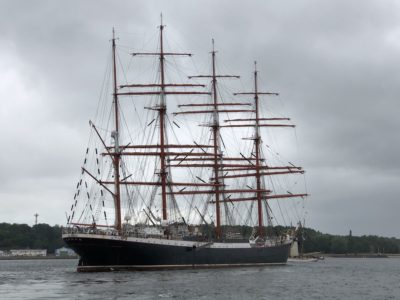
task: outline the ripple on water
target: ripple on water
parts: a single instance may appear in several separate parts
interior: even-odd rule
[[[76,261],[72,260],[12,261],[0,261],[0,299],[153,299],[312,299],[400,299],[400,259],[351,259],[329,258],[324,261],[313,263],[294,264],[278,267],[171,271],[95,273],[79,273],[75,271]]]

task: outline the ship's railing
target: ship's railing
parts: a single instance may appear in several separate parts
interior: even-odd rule
[[[114,229],[109,228],[107,229],[103,229],[93,226],[74,226],[72,227],[64,227],[62,230],[62,234],[86,234],[99,235],[116,236],[120,234]],[[146,233],[143,227],[134,227],[127,229],[125,227],[122,233],[122,236],[126,237],[147,238],[156,238],[167,239],[172,237],[165,236],[162,232],[158,233]],[[174,238],[178,238],[182,239],[182,236],[174,236]]]
[[[62,232],[64,234],[89,234],[108,235],[118,235],[116,230],[112,229],[102,229],[95,227],[85,227],[76,226],[72,227],[63,227]]]

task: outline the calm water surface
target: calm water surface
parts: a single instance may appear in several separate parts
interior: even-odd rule
[[[400,258],[375,259],[328,258],[315,263],[292,263],[285,266],[273,267],[203,270],[144,272],[84,273],[76,273],[75,268],[77,260],[43,260],[9,261],[0,260],[0,299],[291,299],[400,299]]]

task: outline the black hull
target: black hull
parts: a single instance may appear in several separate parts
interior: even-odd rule
[[[286,264],[289,254],[290,244],[284,244],[268,247],[251,248],[226,247],[222,246],[218,247],[214,247],[206,244],[198,247],[193,243],[187,243],[183,246],[179,241],[173,246],[173,241],[168,244],[163,244],[151,243],[140,241],[125,240],[117,238],[99,238],[80,235],[78,236],[64,236],[63,238],[67,245],[75,251],[80,257],[80,262],[78,267],[78,271],[97,271],[114,270],[135,269],[139,270],[154,269],[206,268],[218,267],[250,266],[276,264]]]

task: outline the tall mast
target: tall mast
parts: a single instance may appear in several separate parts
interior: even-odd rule
[[[260,150],[261,138],[259,130],[259,103],[258,94],[257,71],[257,65],[254,61],[255,68],[254,73],[254,92],[255,112],[256,116],[255,123],[255,132],[254,141],[255,151],[256,161],[255,159],[256,167],[255,169],[256,173],[256,186],[257,190],[256,195],[257,195],[258,227],[258,236],[264,236],[263,224],[262,201],[261,183],[260,168],[261,164],[260,157]]]
[[[219,118],[217,110],[218,110],[217,80],[216,73],[215,60],[216,52],[214,46],[214,39],[212,39],[212,78],[213,100],[213,105],[214,103],[213,110],[214,110],[213,115],[213,122],[212,127],[213,135],[214,157],[214,173],[215,193],[216,221],[216,234],[217,238],[221,238],[220,201],[220,197],[219,188],[220,190],[219,168],[218,164],[219,160],[219,149],[220,129]]]
[[[219,112],[243,112],[243,110],[235,110],[229,109],[225,110],[221,110],[219,106],[228,105],[228,104],[219,103],[217,92],[217,78],[239,78],[239,76],[233,75],[216,75],[216,53],[214,45],[214,39],[212,39],[212,49],[211,53],[212,57],[212,75],[201,75],[191,76],[188,78],[211,78],[212,82],[212,89],[213,99],[212,110],[200,111],[190,111],[182,112],[179,114],[196,113],[213,113],[213,121],[211,125],[213,138],[213,169],[214,177],[212,178],[214,187],[215,200],[212,202],[215,203],[216,215],[216,237],[221,239],[221,218],[220,207],[221,197],[220,195],[224,193],[223,184],[221,181],[220,170],[222,165],[221,162],[221,154],[219,142],[220,138],[220,133]],[[231,102],[228,106],[232,106]],[[192,104],[193,107],[197,105]]]
[[[124,92],[119,92],[118,95],[123,96],[131,96],[160,95],[160,100],[158,105],[151,107],[144,107],[147,109],[153,110],[158,112],[159,124],[159,143],[156,145],[127,145],[120,148],[126,150],[121,152],[120,155],[132,155],[145,156],[149,155],[159,157],[160,161],[159,176],[160,180],[157,182],[132,182],[124,181],[119,183],[123,185],[130,184],[139,184],[146,185],[161,186],[161,197],[162,219],[164,221],[168,220],[167,207],[167,195],[175,193],[172,191],[168,193],[166,188],[180,183],[168,182],[167,159],[170,155],[179,156],[181,153],[185,155],[195,155],[195,153],[181,152],[172,152],[170,148],[193,148],[200,149],[201,145],[171,145],[166,143],[166,127],[165,120],[167,109],[166,95],[201,95],[210,93],[199,91],[181,91],[175,90],[176,88],[199,87],[204,87],[204,85],[194,84],[184,84],[166,83],[165,72],[165,58],[168,56],[190,56],[193,54],[187,53],[164,52],[163,31],[165,27],[162,23],[162,14],[159,28],[160,32],[159,43],[160,41],[160,49],[156,52],[136,52],[131,54],[134,56],[158,56],[160,63],[160,83],[142,84],[131,84],[121,85],[120,88],[131,88],[135,90]],[[158,88],[157,92],[153,90],[136,91],[142,88]],[[125,151],[131,149],[142,149],[145,151],[133,152]],[[148,149],[156,149],[160,151],[148,151]],[[200,156],[201,152],[196,155]]]
[[[121,214],[120,191],[120,173],[119,169],[120,161],[119,136],[119,112],[117,83],[116,62],[116,53],[115,32],[113,28],[112,48],[113,66],[113,101],[114,105],[115,125],[115,129],[111,136],[114,138],[114,157],[113,161],[114,167],[114,193],[115,215],[115,226],[118,232],[121,233]]]
[[[297,167],[291,164],[288,166],[281,166],[273,167],[262,164],[263,160],[261,156],[261,145],[262,139],[260,133],[260,127],[296,127],[293,125],[276,123],[274,124],[264,122],[267,121],[289,121],[289,118],[268,118],[260,117],[259,96],[262,95],[278,95],[278,93],[264,92],[258,92],[258,74],[256,62],[255,61],[254,76],[254,90],[251,92],[246,92],[234,93],[234,95],[252,95],[254,98],[255,118],[246,118],[225,120],[225,122],[229,122],[229,124],[221,127],[254,127],[254,136],[250,139],[254,141],[255,155],[255,164],[246,169],[247,168],[243,168],[239,171],[255,171],[253,173],[223,176],[226,178],[255,177],[256,183],[255,197],[230,198],[229,202],[256,201],[257,203],[258,231],[257,229],[258,236],[264,236],[263,217],[263,200],[285,198],[304,197],[308,194],[293,194],[289,192],[286,194],[279,194],[271,195],[263,186],[262,188],[261,180],[263,176],[269,176],[298,173],[302,174],[304,172],[301,167]]]
[[[167,181],[166,183],[167,176],[165,160],[166,159],[165,152],[165,127],[164,120],[166,112],[165,91],[165,85],[164,62],[163,35],[164,24],[163,26],[162,22],[162,17],[161,15],[160,34],[160,57],[159,55],[160,63],[160,72],[161,80],[160,91],[161,89],[160,98],[159,114],[160,126],[160,170],[162,197],[162,218],[164,221],[167,220],[167,193],[166,189]]]

